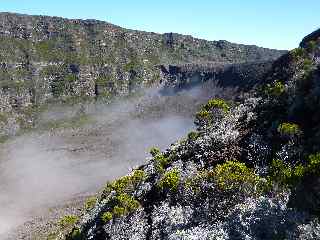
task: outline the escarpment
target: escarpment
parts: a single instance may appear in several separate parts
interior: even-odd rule
[[[35,117],[40,107],[52,101],[69,101],[127,95],[142,87],[148,87],[161,81],[161,74],[157,67],[159,65],[170,65],[207,62],[235,63],[274,60],[286,52],[281,51],[230,43],[226,41],[206,41],[178,34],[159,34],[125,29],[105,22],[93,20],[76,20],[42,16],[32,16],[8,13],[0,13],[0,90],[1,130],[0,134],[2,137],[16,133],[19,129],[33,126]]]
[[[161,73],[163,83],[164,81],[164,86],[169,89],[172,88],[177,90],[203,83],[208,81],[212,81],[222,87],[229,87],[236,88],[243,91],[248,91],[261,83],[266,75],[272,68],[273,61],[265,61],[261,62],[257,61],[258,62],[232,63],[223,63],[219,62],[203,63],[193,63],[178,65],[159,66]]]

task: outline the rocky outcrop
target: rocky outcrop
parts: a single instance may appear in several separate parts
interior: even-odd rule
[[[162,81],[167,88],[174,88],[177,90],[187,87],[193,86],[197,84],[209,81],[215,81],[219,85],[223,87],[229,87],[236,88],[247,91],[262,82],[265,76],[272,68],[272,61],[268,61],[264,62],[253,62],[232,64],[224,63],[207,63],[195,64],[173,65],[164,66],[164,65],[159,66]]]
[[[147,87],[160,81],[159,71],[155,70],[157,65],[180,64],[198,62],[217,62],[228,63],[249,62],[276,59],[285,52],[251,46],[235,44],[224,41],[207,41],[174,33],[160,34],[129,30],[102,21],[90,20],[66,19],[56,17],[38,16],[32,16],[8,13],[0,13],[0,84],[1,106],[3,119],[11,119],[14,126],[20,127],[32,125],[32,117],[35,108],[51,101],[59,100],[68,101],[75,98],[110,97],[116,95],[126,95],[142,87]],[[12,130],[1,131],[0,135],[4,135]]]
[[[310,41],[318,41],[320,38],[320,29],[317,29],[317,30],[308,35],[304,38],[300,44],[300,47],[305,48],[307,47],[308,43],[310,43]]]

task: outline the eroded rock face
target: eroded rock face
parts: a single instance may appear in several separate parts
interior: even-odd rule
[[[165,66],[163,65],[159,66],[161,73],[162,80],[167,88],[172,88],[173,86],[176,90],[209,81],[213,81],[223,87],[229,87],[238,88],[242,90],[249,90],[263,81],[265,75],[272,69],[272,61],[268,61],[264,62],[252,62],[235,64],[214,62],[208,63],[195,63],[179,65],[171,65]]]
[[[0,88],[1,94],[4,98],[2,109],[14,109],[2,112],[10,118],[20,114],[25,111],[30,112],[31,106],[39,106],[49,101],[56,100],[68,100],[76,97],[81,98],[104,97],[127,95],[139,88],[158,84],[160,80],[160,74],[155,66],[161,64],[172,64],[214,61],[230,63],[276,59],[285,52],[256,47],[235,44],[224,41],[212,42],[172,33],[162,35],[153,33],[128,30],[105,22],[93,20],[74,20],[55,17],[34,16],[6,13],[0,13]],[[24,118],[28,119],[25,124],[33,119],[24,114]],[[5,135],[4,131],[0,135]]]

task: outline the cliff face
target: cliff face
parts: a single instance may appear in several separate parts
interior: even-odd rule
[[[160,81],[160,74],[155,65],[162,65],[198,62],[211,62],[232,63],[276,59],[285,52],[256,47],[235,44],[224,41],[211,42],[177,34],[158,34],[129,30],[104,22],[93,20],[72,20],[55,17],[34,16],[6,13],[0,13],[0,108],[3,121],[1,123],[6,128],[1,128],[1,136],[9,135],[15,133],[18,129],[32,125],[32,120],[35,113],[35,106],[40,106],[52,100],[62,100],[67,101],[74,98],[95,97],[108,97],[116,95],[125,95],[141,87],[149,86]]]
[[[196,64],[194,63],[178,65],[159,66],[161,73],[161,78],[164,82],[164,86],[169,90],[173,88],[177,91],[183,88],[189,87],[209,81],[212,81],[223,87],[230,87],[245,91],[252,89],[260,83],[262,82],[265,76],[272,68],[273,61],[266,61],[262,62],[229,63],[200,63]]]
[[[319,113],[320,101],[320,65],[318,58],[320,51],[320,39],[308,41],[307,47],[295,49],[274,62],[267,72],[252,97],[234,102],[228,102],[222,99],[212,99],[199,110],[195,120],[197,131],[189,133],[186,138],[172,145],[165,152],[155,149],[150,150],[151,157],[147,164],[136,169],[129,175],[108,183],[101,193],[93,201],[92,208],[84,211],[82,216],[75,225],[70,225],[65,239],[79,240],[84,239],[262,239],[320,239],[319,207],[320,157],[320,117]],[[190,71],[194,68],[205,72],[204,66],[185,66],[179,68],[161,69],[169,74]],[[207,72],[226,71],[214,65]]]

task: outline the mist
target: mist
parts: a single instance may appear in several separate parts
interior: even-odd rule
[[[14,138],[3,144],[0,151],[0,235],[4,236],[11,230],[54,206],[59,205],[73,198],[92,194],[100,190],[107,181],[126,174],[133,168],[147,162],[148,150],[155,145],[163,150],[172,143],[184,136],[193,128],[193,115],[202,103],[211,97],[218,95],[222,90],[215,86],[203,85],[197,87],[166,96],[159,93],[158,89],[152,89],[139,96],[118,100],[108,104],[102,103],[81,104],[73,106],[53,105],[40,116],[37,128],[31,132]],[[65,123],[70,123],[61,127],[51,127],[53,123]],[[79,117],[86,120],[80,124],[76,123]]]

